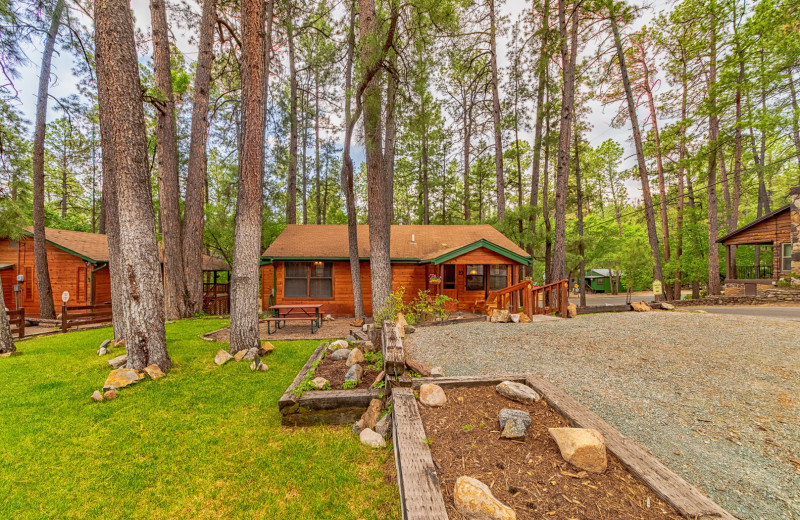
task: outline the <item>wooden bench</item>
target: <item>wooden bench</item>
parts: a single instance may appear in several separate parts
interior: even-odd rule
[[[316,317],[300,316],[282,316],[280,317],[272,317],[262,318],[260,321],[267,323],[268,329],[268,334],[275,332],[284,327],[286,321],[306,321],[310,322],[312,335],[318,328],[318,320]],[[274,332],[271,328],[271,323],[275,323],[275,327]]]

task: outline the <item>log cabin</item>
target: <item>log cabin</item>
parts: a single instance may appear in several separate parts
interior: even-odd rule
[[[725,246],[727,270],[724,287],[726,296],[756,296],[760,290],[773,288],[776,281],[789,274],[792,269],[792,248],[791,205],[786,205],[771,212],[716,240]],[[756,255],[751,251],[747,251],[747,258],[754,258],[753,263],[745,264],[742,259],[745,247],[759,248],[760,255]]]
[[[109,258],[107,236],[102,234],[46,228],[46,251],[55,307],[60,310],[62,293],[67,290],[70,295],[69,306],[97,305],[111,302],[111,286],[108,266]],[[39,296],[36,277],[32,228],[25,228],[23,237],[18,240],[0,237],[0,275],[2,279],[4,301],[7,308],[12,311],[24,306],[27,316],[39,316]],[[216,278],[217,273],[230,270],[224,261],[203,254],[203,268],[207,279]],[[14,285],[18,285],[19,291],[14,291]]]
[[[473,311],[477,302],[484,301],[489,293],[520,282],[519,267],[530,265],[531,256],[490,225],[392,225],[390,244],[393,290],[403,289],[403,299],[406,304],[416,297],[420,291],[428,290],[432,294],[443,294],[457,300],[452,310]],[[262,254],[262,309],[277,304],[300,304],[319,303],[323,305],[321,313],[336,316],[354,316],[354,304],[349,257],[347,225],[289,225]],[[371,300],[369,254],[369,230],[367,225],[358,225],[358,240],[364,312],[371,315]],[[430,275],[436,275],[441,282],[431,282]]]

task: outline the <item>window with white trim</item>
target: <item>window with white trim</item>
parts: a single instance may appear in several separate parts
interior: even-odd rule
[[[790,272],[792,268],[791,262],[792,250],[792,243],[783,243],[782,246],[781,267],[783,272]]]

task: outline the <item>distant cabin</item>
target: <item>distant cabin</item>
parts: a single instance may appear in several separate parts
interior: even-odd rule
[[[110,276],[108,266],[109,259],[107,235],[101,234],[46,228],[46,249],[54,303],[57,311],[62,306],[61,295],[66,290],[70,293],[69,306],[97,305],[111,302]],[[0,237],[0,276],[2,276],[3,296],[6,307],[14,311],[19,306],[26,308],[26,316],[37,316],[39,312],[39,296],[36,277],[32,228],[27,228],[19,241]],[[203,254],[203,269],[210,278],[215,272],[228,271],[229,267],[224,261]],[[15,295],[13,286],[18,284],[20,291]]]
[[[457,310],[470,311],[491,292],[519,282],[519,267],[530,265],[531,256],[490,225],[392,225],[391,229],[390,250],[394,291],[404,286],[404,301],[409,302],[422,290],[428,290],[432,294],[441,293],[458,300]],[[262,305],[265,309],[274,304],[323,303],[321,313],[336,316],[354,316],[354,309],[347,229],[347,225],[289,225],[262,254]],[[369,230],[367,225],[358,225],[358,245],[364,306],[365,313],[371,314],[371,296],[369,254]],[[433,274],[442,279],[440,284],[432,284],[428,278]]]
[[[773,283],[792,271],[791,259],[792,253],[791,205],[785,205],[741,227],[717,240],[725,246],[727,273],[725,279],[725,296],[755,296],[759,289],[773,288]],[[754,249],[758,245],[760,252],[757,264]]]

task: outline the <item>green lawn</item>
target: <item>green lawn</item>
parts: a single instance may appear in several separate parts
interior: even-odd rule
[[[264,359],[271,369],[265,373],[250,372],[248,363],[229,363],[219,368],[213,361],[214,352],[228,344],[204,341],[198,336],[228,324],[221,319],[199,319],[167,324],[168,347],[175,367],[160,381],[146,380],[120,391],[117,400],[91,403],[90,394],[101,387],[108,373],[107,357],[96,356],[98,345],[110,335],[110,329],[89,330],[19,342],[20,357],[0,358],[0,518],[294,518],[379,519],[400,517],[396,482],[387,483],[383,468],[393,465],[392,451],[364,448],[347,427],[282,428],[276,403],[319,341],[275,342],[276,351]]]

